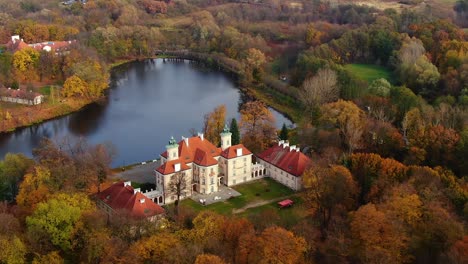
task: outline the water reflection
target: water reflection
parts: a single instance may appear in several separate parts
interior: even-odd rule
[[[156,158],[163,150],[168,139],[173,136],[179,139],[183,136],[188,136],[191,128],[201,131],[205,114],[211,111],[220,104],[226,105],[228,121],[234,117],[239,118],[238,108],[243,98],[232,77],[225,73],[212,71],[196,63],[182,62],[165,62],[159,59],[131,63],[117,67],[111,74],[112,80],[107,99],[99,104],[92,104],[81,111],[67,116],[48,121],[38,125],[18,130],[12,133],[0,134],[0,159],[8,152],[21,152],[31,157],[33,148],[37,147],[41,139],[45,137],[57,140],[64,137],[85,137],[89,142],[94,144],[109,141],[115,145],[118,153],[113,165],[117,166]],[[284,123],[291,124],[285,117],[274,111],[278,128]]]

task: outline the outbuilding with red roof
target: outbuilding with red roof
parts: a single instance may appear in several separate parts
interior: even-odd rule
[[[125,182],[117,182],[101,192],[96,194],[97,201],[97,205],[111,217],[117,211],[126,211],[131,217],[138,218],[147,218],[153,221],[163,216],[165,212],[163,208],[144,195],[139,188],[134,189],[129,181]]]
[[[281,140],[275,145],[257,155],[258,162],[264,166],[266,170],[266,174],[273,179],[294,190],[300,190],[302,187],[302,175],[307,167],[310,165],[310,158],[303,154],[297,146],[289,146],[289,142]]]

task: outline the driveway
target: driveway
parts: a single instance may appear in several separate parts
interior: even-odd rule
[[[155,183],[154,169],[156,169],[159,165],[160,164],[159,160],[155,162],[150,162],[142,165],[138,165],[132,168],[109,176],[109,178],[135,182],[142,183]]]

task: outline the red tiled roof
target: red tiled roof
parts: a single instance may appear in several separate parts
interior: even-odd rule
[[[4,88],[0,88],[0,96],[25,99],[32,100],[38,96],[41,96],[41,94],[34,92],[30,91],[28,92],[24,90],[16,89]]]
[[[222,150],[221,156],[228,159],[237,157],[237,149],[241,148],[242,150],[242,156],[252,154],[243,144],[239,144],[237,145],[231,146],[223,151]]]
[[[129,186],[124,186],[124,182],[118,182],[101,192],[97,194],[98,198],[109,206],[114,210],[125,210],[129,212],[131,216],[138,217],[149,217],[164,213],[164,209],[160,206],[156,204],[145,196],[140,192],[134,193],[133,187]]]
[[[194,137],[188,138],[188,147],[185,141],[186,140],[182,140],[178,143],[179,147],[178,149],[179,159],[186,163],[190,163],[194,161],[195,156],[197,149],[199,149],[205,152],[212,157],[216,157],[220,155],[221,150],[215,146],[209,141],[206,139],[202,139],[198,136]],[[167,150],[160,155],[167,158]]]
[[[306,168],[310,162],[310,158],[300,152],[293,150],[289,147],[283,147],[283,145],[276,145],[272,147],[257,155],[257,157],[279,168],[284,171],[289,173],[295,176],[301,176]]]
[[[217,163],[219,162],[206,152],[200,149],[197,149],[195,153],[194,162],[195,163],[198,165],[203,166],[211,166],[219,164]]]
[[[61,51],[67,48],[71,45],[77,42],[75,41],[77,40],[67,41],[47,41],[39,43],[29,44],[28,44],[22,40],[16,40],[14,43],[11,39],[6,45],[9,50],[13,52],[24,49],[25,48],[32,48],[38,51],[42,51],[45,46],[49,46],[52,50]]]
[[[181,159],[177,159],[175,160],[167,161],[167,162],[163,164],[155,170],[164,175],[171,174],[175,172],[175,164],[179,163],[181,164],[181,168],[180,171],[182,171],[190,169],[190,167],[183,162],[182,163]]]

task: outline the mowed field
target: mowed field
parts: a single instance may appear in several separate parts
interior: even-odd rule
[[[369,64],[348,64],[344,67],[350,72],[357,77],[370,83],[374,80],[381,78],[383,78],[387,79],[390,83],[394,83],[395,82],[394,77],[391,71],[390,71],[386,68],[381,66]]]

